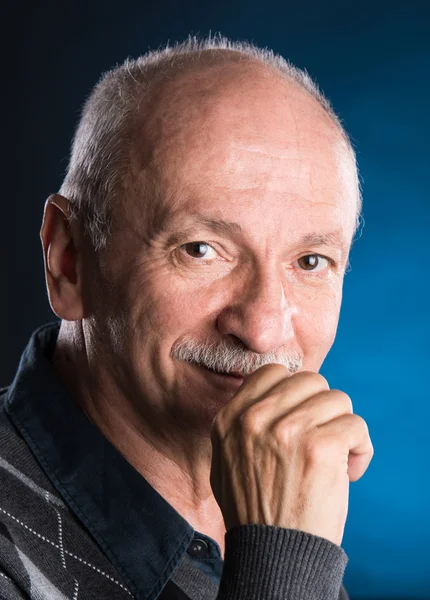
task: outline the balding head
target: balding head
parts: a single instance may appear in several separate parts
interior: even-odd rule
[[[155,86],[144,111],[136,121],[130,149],[130,169],[125,194],[127,202],[119,202],[113,211],[122,224],[126,220],[129,226],[137,225],[148,239],[162,227],[167,214],[172,215],[176,206],[186,196],[190,197],[217,189],[216,195],[224,195],[224,187],[231,188],[234,182],[227,182],[228,176],[235,176],[244,190],[254,186],[258,171],[267,167],[268,186],[282,194],[293,194],[299,191],[292,162],[302,160],[302,176],[319,183],[331,179],[341,188],[343,178],[354,186],[345,195],[354,200],[348,207],[354,225],[357,208],[357,186],[355,160],[343,131],[317,99],[295,81],[252,59],[245,61],[214,60],[209,64],[194,63],[187,71],[183,69]],[[269,157],[277,154],[291,177],[284,178],[281,172],[278,181]],[[309,190],[307,194],[316,201],[322,198],[321,190]],[[145,222],[137,217],[145,205]],[[325,158],[317,170],[317,162],[323,154]],[[264,211],[264,199],[262,195],[260,208]],[[250,163],[257,157],[257,165]],[[309,158],[309,162],[303,161],[304,156]],[[225,194],[226,202],[232,200]]]
[[[302,94],[303,102],[314,102],[316,118],[321,118],[330,123],[343,141],[343,148],[355,163],[355,155],[347,136],[329,103],[306,73],[294,67],[281,57],[249,45],[230,42],[223,38],[214,38],[200,42],[190,38],[186,43],[145,55],[134,61],[129,61],[104,75],[86,103],[75,137],[68,171],[60,193],[70,200],[73,215],[80,218],[97,249],[105,247],[111,228],[115,206],[130,199],[124,197],[136,186],[135,175],[140,176],[154,149],[164,135],[167,143],[172,131],[184,124],[189,126],[197,111],[209,109],[213,115],[218,105],[236,93],[239,99],[239,110],[251,118],[250,98],[258,91],[266,101],[266,111],[271,106],[273,90],[277,88],[283,93]],[[361,205],[358,178],[356,184],[357,203],[355,219],[359,214]]]

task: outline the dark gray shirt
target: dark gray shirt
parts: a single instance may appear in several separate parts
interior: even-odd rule
[[[0,598],[8,600],[27,598],[38,600],[70,598],[74,600],[135,598],[149,600],[326,600],[348,599],[341,584],[347,558],[343,550],[327,540],[300,531],[260,525],[247,525],[231,529],[226,533],[224,562],[218,544],[211,538],[194,530],[149,484],[100,433],[70,397],[55,373],[50,362],[58,335],[59,323],[45,326],[35,332],[23,354],[17,374],[10,388],[3,391],[0,401]]]

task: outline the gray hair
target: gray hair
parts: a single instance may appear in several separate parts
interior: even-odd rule
[[[218,373],[238,373],[244,375],[249,375],[264,365],[273,364],[279,364],[285,366],[291,376],[303,367],[303,356],[294,350],[287,351],[280,349],[260,354],[249,351],[244,344],[224,339],[218,342],[207,339],[202,343],[190,336],[186,336],[173,344],[171,355],[178,360],[202,366]]]
[[[96,250],[106,247],[112,224],[112,208],[123,187],[130,169],[132,137],[137,111],[143,109],[156,80],[171,78],[173,74],[188,70],[194,66],[225,62],[248,61],[258,62],[273,70],[277,74],[294,82],[316,99],[339,129],[349,148],[355,163],[356,155],[350,139],[329,101],[306,71],[296,67],[279,55],[268,49],[262,49],[250,43],[232,41],[220,35],[216,35],[203,39],[190,36],[187,40],[146,54],[136,59],[126,61],[103,75],[91,93],[83,108],[82,115],[74,137],[68,169],[60,191],[70,202],[71,219],[79,217]],[[357,181],[358,203],[356,229],[359,224],[362,203],[360,185]],[[208,50],[223,52],[207,52]]]

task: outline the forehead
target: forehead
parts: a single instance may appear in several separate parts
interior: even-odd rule
[[[357,183],[355,165],[347,144],[337,127],[316,100],[293,83],[286,82],[255,66],[232,65],[229,69],[218,67],[180,77],[162,89],[148,118],[139,130],[136,140],[135,166],[137,198],[143,199],[139,188],[145,177],[150,177],[161,193],[157,197],[157,206],[165,215],[209,210],[221,213],[235,212],[247,217],[264,212],[266,218],[279,222],[280,211],[285,216],[284,223],[288,225],[288,214],[292,212],[315,221],[326,218],[350,221],[352,231],[357,203]]]

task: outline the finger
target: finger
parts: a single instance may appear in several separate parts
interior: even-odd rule
[[[235,420],[247,407],[251,405],[261,396],[268,393],[274,386],[285,379],[290,376],[290,372],[285,366],[278,364],[271,364],[261,367],[248,376],[242,385],[230,401],[222,410],[225,420],[231,422]]]
[[[364,455],[358,455],[351,453],[348,458],[348,474],[350,482],[354,482],[358,480],[363,476],[367,469],[374,455],[373,446],[372,447],[372,453]]]
[[[305,371],[290,376],[288,370],[281,365],[274,365],[265,366],[253,373],[247,381],[243,384],[234,397],[223,409],[223,420],[230,423],[234,421],[255,405],[252,412],[256,413],[256,418],[263,418],[264,413],[272,411],[272,415],[267,415],[269,425],[276,417],[286,413],[310,397],[329,389],[328,383],[321,374]],[[256,407],[259,402],[261,406]]]
[[[286,420],[286,427],[291,427],[291,432],[293,436],[302,432],[306,432],[323,424],[333,420],[340,416],[353,413],[353,406],[350,397],[345,393],[339,390],[328,390],[316,394],[303,402],[292,406],[290,397],[288,400],[289,409],[285,409],[282,399],[272,410],[272,416],[271,421],[268,425],[268,428],[275,427],[279,424],[288,416],[288,420]],[[266,400],[262,400],[261,405],[265,404]]]
[[[350,481],[355,481],[359,479],[367,469],[374,453],[373,446],[370,437],[367,424],[363,418],[354,414],[343,415],[317,427],[314,431],[313,437],[314,451],[320,453],[320,456],[315,458],[324,462],[334,460],[333,453],[342,454],[347,465]]]

